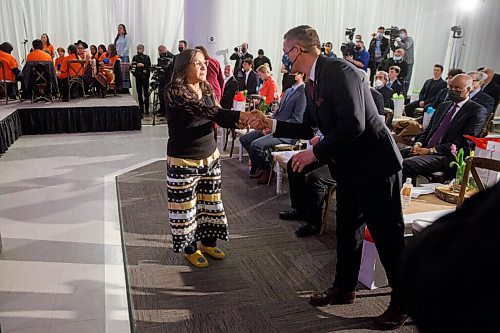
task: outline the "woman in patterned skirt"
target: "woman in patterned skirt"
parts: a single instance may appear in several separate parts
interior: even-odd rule
[[[169,218],[174,252],[184,251],[186,257],[190,263],[198,267],[208,267],[208,262],[204,254],[209,254],[212,258],[223,259],[226,255],[217,245],[217,239],[228,240],[227,221],[221,198],[221,172],[218,151],[211,127],[211,121],[217,122],[220,126],[234,128],[240,123],[245,123],[250,114],[221,109],[215,99],[211,86],[206,80],[207,69],[206,60],[199,49],[188,49],[177,55],[173,73],[173,82],[166,88],[165,95],[169,135],[167,147],[167,183]]]

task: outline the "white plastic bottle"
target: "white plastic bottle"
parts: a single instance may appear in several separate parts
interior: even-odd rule
[[[408,208],[409,205],[411,201],[412,189],[413,189],[412,180],[411,178],[407,178],[401,190],[401,196],[402,208],[404,209]]]

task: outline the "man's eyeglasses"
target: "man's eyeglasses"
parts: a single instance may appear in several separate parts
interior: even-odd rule
[[[197,67],[201,67],[203,64],[203,66],[207,66],[207,62],[206,61],[202,61],[196,60],[198,61],[193,61],[192,64],[193,64]]]

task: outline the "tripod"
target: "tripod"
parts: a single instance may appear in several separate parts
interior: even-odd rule
[[[151,95],[152,93],[153,98],[153,102],[152,106],[153,110],[152,127],[156,125],[156,116],[158,111],[160,107],[159,92],[159,86],[157,85],[152,85],[149,91],[149,94],[148,99]]]
[[[24,57],[21,63],[21,67],[26,61],[27,55],[27,45],[28,41],[29,40],[25,39],[24,40],[21,44],[23,45],[24,53]]]

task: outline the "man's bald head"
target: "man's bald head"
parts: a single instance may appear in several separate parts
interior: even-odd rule
[[[471,88],[472,86],[472,78],[466,74],[459,74],[455,76],[454,76],[452,80],[450,82],[450,86],[455,86],[460,87],[460,90],[462,90],[466,88]]]
[[[224,73],[225,77],[229,77],[233,75],[233,66],[230,64],[226,64],[228,65],[225,65],[224,69]]]
[[[458,103],[467,99],[472,88],[473,81],[471,77],[466,74],[459,74],[450,79],[449,90],[450,90],[448,95],[450,100],[456,103]]]
[[[161,45],[158,47],[158,51],[161,55],[163,53],[167,53],[167,47],[165,45]]]
[[[488,78],[487,79],[484,83],[487,84],[491,82],[494,76],[494,72],[493,69],[489,68],[485,68],[481,71],[486,74]]]

